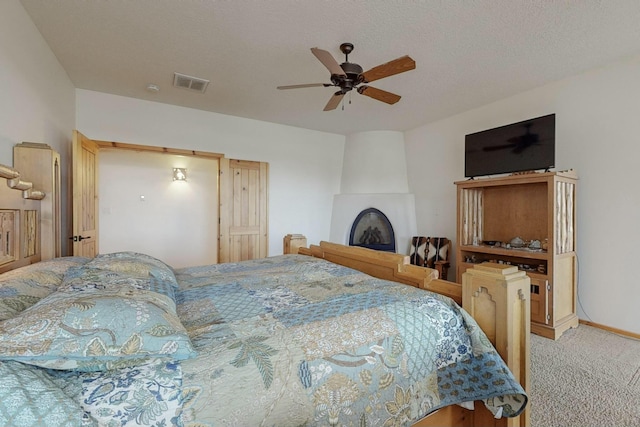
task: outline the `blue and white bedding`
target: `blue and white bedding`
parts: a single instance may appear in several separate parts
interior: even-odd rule
[[[30,279],[20,282],[20,270],[0,275],[0,306],[13,307],[0,322],[0,425],[92,426],[152,426],[363,425],[407,426],[442,406],[482,399],[491,411],[502,416],[517,416],[524,408],[528,398],[473,319],[447,297],[373,277],[320,259],[297,255],[285,255],[251,261],[174,270],[154,257],[129,252],[97,256],[94,260],[63,258],[51,262],[58,278],[39,287],[34,275],[37,264],[21,271]],[[29,301],[20,307],[13,301]]]

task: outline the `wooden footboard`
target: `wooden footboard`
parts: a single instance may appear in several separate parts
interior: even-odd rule
[[[529,278],[514,267],[490,265],[480,265],[475,269],[470,269],[463,277],[463,284],[438,279],[436,270],[411,265],[408,256],[358,247],[348,246],[323,241],[318,245],[312,245],[308,248],[300,248],[297,253],[325,259],[332,262],[361,271],[372,276],[409,285],[439,293],[452,298],[474,317],[524,389],[528,391],[529,377],[530,288]],[[517,418],[504,418],[496,420],[480,401],[476,403],[474,412],[456,405],[447,407],[433,413],[414,425],[416,427],[439,426],[512,426],[517,427],[529,425],[529,409]]]
[[[361,271],[372,276],[413,286],[445,295],[455,300],[458,304],[462,305],[462,285],[453,282],[437,279],[437,270],[411,265],[409,261],[409,256],[393,253],[352,246],[347,246],[323,241],[318,245],[312,245],[308,248],[299,248],[298,253],[317,257]]]

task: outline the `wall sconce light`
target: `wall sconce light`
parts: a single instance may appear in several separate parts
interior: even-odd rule
[[[187,179],[187,169],[185,168],[173,168],[173,181],[186,181]]]

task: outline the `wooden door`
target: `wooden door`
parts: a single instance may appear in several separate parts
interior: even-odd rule
[[[219,262],[235,262],[245,260],[268,257],[268,164],[263,162],[236,160],[222,158],[220,164],[220,223],[219,246]]]
[[[72,234],[73,256],[79,256],[94,257],[98,252],[98,158],[99,148],[97,144],[74,129],[72,144]]]

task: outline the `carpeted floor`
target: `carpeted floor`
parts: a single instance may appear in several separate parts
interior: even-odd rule
[[[531,426],[536,427],[640,426],[640,341],[622,337],[590,326],[581,325],[577,328],[567,331],[559,340],[555,341],[533,335],[531,337],[531,385],[530,390]]]

